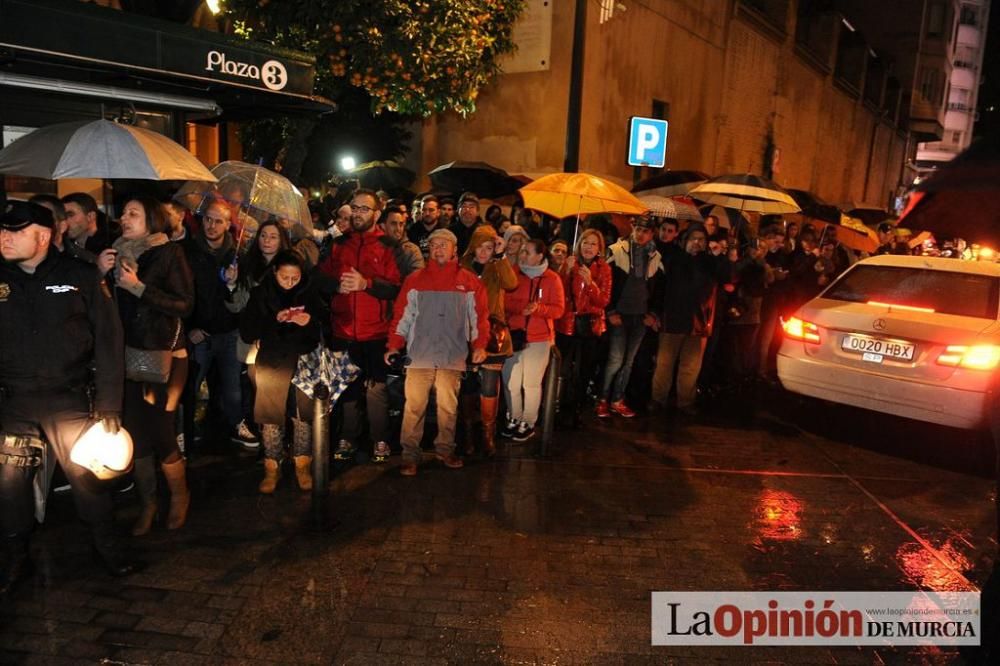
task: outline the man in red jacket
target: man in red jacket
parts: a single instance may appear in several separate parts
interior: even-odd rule
[[[389,454],[388,401],[386,386],[387,367],[383,361],[394,299],[398,293],[401,281],[395,258],[395,242],[374,224],[381,214],[381,203],[374,191],[359,188],[354,194],[351,203],[351,230],[334,241],[330,254],[321,266],[321,271],[339,282],[339,288],[330,302],[334,350],[347,350],[353,363],[361,369],[360,375],[339,400],[344,412],[342,436],[334,457],[340,460],[353,459],[362,428],[357,403],[364,393],[370,437],[373,443],[373,461],[383,462]]]
[[[437,229],[428,236],[430,257],[426,267],[411,274],[406,280],[396,302],[385,359],[387,364],[405,345],[409,359],[405,385],[405,401],[401,438],[403,449],[402,476],[414,476],[421,458],[420,444],[423,434],[425,413],[431,388],[435,389],[438,433],[435,442],[436,455],[448,468],[461,468],[464,462],[454,454],[455,429],[460,381],[470,355],[473,365],[485,361],[490,327],[486,291],[477,275],[459,266],[456,256],[457,238],[450,230]]]

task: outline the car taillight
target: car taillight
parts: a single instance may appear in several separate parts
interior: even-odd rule
[[[978,370],[993,370],[1000,362],[1000,347],[993,345],[949,345],[937,360],[937,364],[952,367],[960,367]]]
[[[802,320],[796,317],[792,317],[787,320],[782,320],[782,326],[786,337],[790,339],[800,340],[811,343],[816,344],[820,343],[819,329],[816,325],[810,322]]]

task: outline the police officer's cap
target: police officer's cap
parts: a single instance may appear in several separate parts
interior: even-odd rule
[[[54,227],[54,218],[52,212],[46,207],[36,203],[19,201],[9,201],[4,207],[4,211],[0,219],[0,228],[12,231],[17,231],[23,229],[32,224],[36,224],[50,229]]]

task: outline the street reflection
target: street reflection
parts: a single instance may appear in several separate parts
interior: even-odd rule
[[[765,541],[791,541],[800,539],[804,534],[801,525],[804,503],[792,493],[770,489],[764,489],[758,499],[755,509],[755,519],[754,524],[755,542],[759,545]]]
[[[941,546],[932,544],[943,558],[940,559],[920,544],[912,542],[901,544],[896,553],[896,561],[907,577],[920,588],[938,591],[969,591],[969,585],[963,573],[973,568],[970,560],[956,547],[953,539],[949,537]],[[950,562],[952,566],[948,566],[945,562]]]

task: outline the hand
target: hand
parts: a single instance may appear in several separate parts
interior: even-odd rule
[[[116,282],[117,286],[127,289],[133,288],[139,285],[140,281],[135,271],[135,269],[127,264],[123,263],[117,273],[117,277]]]
[[[238,275],[238,267],[235,263],[225,269],[224,274],[224,278],[228,286],[233,287],[235,286],[237,281]]]
[[[351,269],[341,275],[340,282],[340,293],[350,293],[359,291],[363,291],[368,288],[368,283],[362,274],[352,267]]]
[[[576,255],[571,254],[566,257],[564,265],[567,272],[572,271],[576,265]]]
[[[580,267],[577,271],[578,276],[581,278],[585,286],[591,285],[593,281],[591,273],[589,268],[585,267]]]
[[[824,271],[824,265],[822,261],[819,261],[814,264],[814,270],[819,273],[823,273]]]
[[[302,327],[306,326],[310,322],[311,318],[310,314],[301,309],[289,314],[288,321]]]
[[[734,247],[728,250],[728,257],[729,261],[733,262],[737,262],[739,259],[739,254],[738,249]]]
[[[116,412],[107,412],[98,414],[98,417],[102,423],[105,432],[112,435],[118,434],[121,429],[121,415]]]
[[[522,314],[526,316],[529,316],[538,310],[538,306],[537,302],[531,302],[523,309]]]
[[[643,323],[646,327],[650,328],[654,331],[658,331],[660,327],[660,323],[658,317],[655,315],[648,313],[643,316]]]
[[[498,236],[494,243],[494,255],[503,255],[505,251],[506,247],[506,242],[502,236]]]
[[[471,359],[473,364],[477,365],[482,363],[486,360],[487,356],[485,349],[475,349],[472,353]]]
[[[621,315],[616,313],[608,314],[608,323],[613,326],[622,326],[622,320]]]
[[[779,281],[786,279],[790,273],[788,271],[782,268],[778,268],[774,270],[775,279]]]
[[[106,275],[114,266],[117,255],[117,250],[109,248],[101,252],[97,258],[96,264],[99,269],[102,276]]]
[[[399,350],[388,349],[384,355],[384,361],[387,366],[392,366],[395,362],[399,356]]]
[[[188,338],[192,344],[196,345],[201,343],[208,339],[209,335],[202,329],[196,329],[191,330],[188,334]]]

